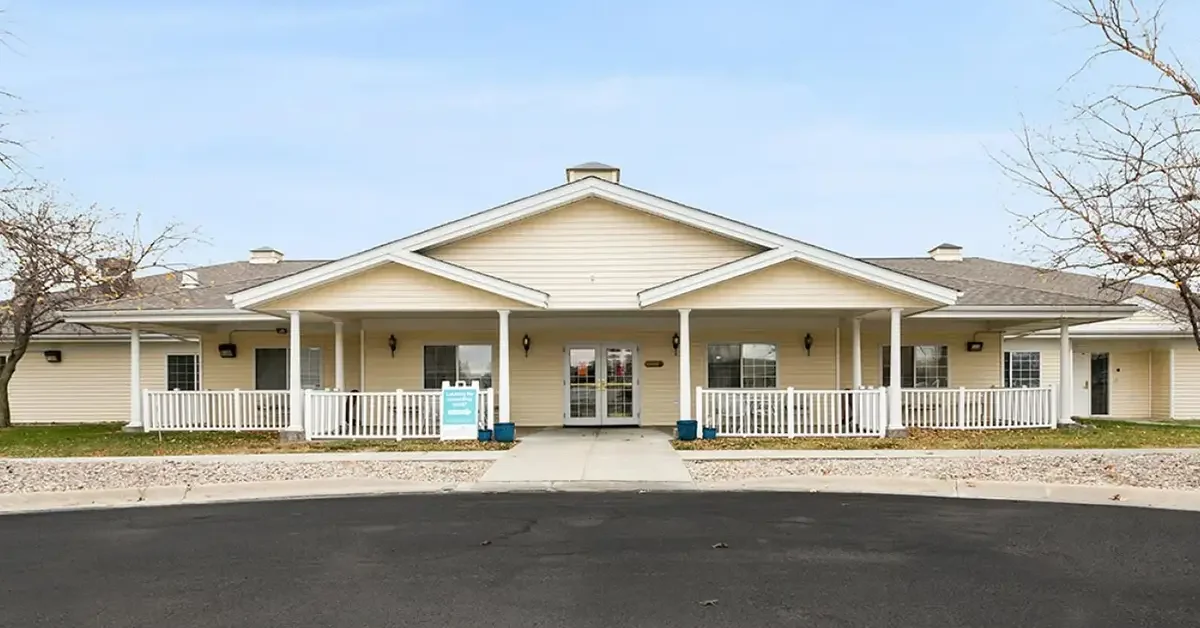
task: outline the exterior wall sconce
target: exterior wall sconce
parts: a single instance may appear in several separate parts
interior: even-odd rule
[[[62,354],[61,350],[47,350],[43,353],[47,362],[52,363],[58,363],[62,362]]]
[[[678,333],[674,333],[671,339],[671,345],[675,355],[678,356],[681,341]]]
[[[527,359],[531,346],[531,340],[528,334],[525,334],[522,339],[521,344],[524,351],[525,356]]]
[[[968,341],[966,345],[966,350],[969,352],[981,352],[984,346],[982,341],[976,341]]]
[[[803,340],[803,345],[806,352],[806,355],[811,356],[811,349],[814,343],[814,339],[811,333],[806,333]]]
[[[218,353],[221,358],[237,358],[237,345],[232,343],[223,343],[218,345]]]
[[[387,342],[391,355],[394,359],[397,348],[398,343],[396,337],[392,334],[390,334]]]

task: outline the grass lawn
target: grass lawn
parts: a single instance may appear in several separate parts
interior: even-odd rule
[[[1092,429],[1062,429],[971,431],[940,430],[911,430],[907,438],[719,438],[714,440],[674,441],[675,448],[682,450],[797,449],[1015,449],[1158,448],[1200,447],[1200,430],[1193,426],[1134,423],[1104,420],[1083,422]]]
[[[205,432],[127,433],[122,432],[122,424],[91,424],[87,425],[32,425],[0,429],[0,457],[145,456],[166,455],[270,453],[300,453],[356,451],[431,451],[500,450],[512,447],[510,443],[482,443],[475,441],[395,440],[280,443],[278,434],[271,432]]]

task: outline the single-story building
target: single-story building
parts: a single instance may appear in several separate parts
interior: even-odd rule
[[[13,379],[12,402],[16,422],[129,420],[130,426],[305,429],[322,421],[345,421],[350,407],[384,436],[401,435],[379,426],[391,420],[428,420],[427,399],[447,381],[479,382],[490,418],[523,426],[669,425],[695,417],[724,433],[869,434],[906,427],[1006,427],[1049,425],[1080,415],[1179,418],[1200,416],[1200,352],[1170,315],[1171,291],[1137,283],[1107,288],[1096,278],[965,256],[961,248],[943,243],[919,258],[854,258],[624,185],[617,168],[593,162],[567,169],[564,184],[336,260],[292,260],[268,246],[251,251],[247,260],[138,279],[138,296],[67,312],[65,329],[39,337]],[[357,424],[344,433],[353,436],[368,428]]]

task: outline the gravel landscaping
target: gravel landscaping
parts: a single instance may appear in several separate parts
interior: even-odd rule
[[[1200,490],[1200,452],[1175,454],[1092,455],[1004,455],[970,458],[870,459],[866,460],[822,459],[709,461],[690,461],[685,463],[696,482],[713,482],[794,476],[864,476],[898,478],[966,479],[1100,485],[1118,485],[1170,489]]]
[[[163,461],[133,462],[77,462],[65,463],[9,462],[0,461],[0,493],[17,493],[148,487],[158,486],[221,484],[266,481],[325,479],[334,478],[364,478],[443,483],[471,482],[479,479],[491,463],[487,461],[423,462],[407,461],[274,462],[211,463]]]

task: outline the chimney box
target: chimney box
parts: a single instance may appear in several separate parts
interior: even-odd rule
[[[249,264],[276,264],[283,260],[284,256],[283,253],[271,247],[265,246],[250,250]]]
[[[943,261],[952,262],[963,261],[963,247],[948,243],[943,243],[934,247],[928,251],[931,258],[936,261]]]
[[[596,177],[614,183],[620,183],[620,168],[602,163],[593,161],[570,167],[566,169],[567,182],[570,183],[591,176]]]

